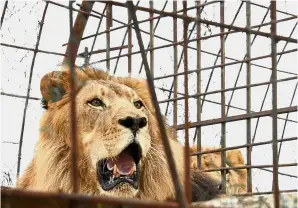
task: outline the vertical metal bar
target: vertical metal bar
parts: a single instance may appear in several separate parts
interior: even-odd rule
[[[201,39],[200,41],[201,35],[201,23],[199,22],[196,23],[197,43],[197,87],[197,94],[200,94],[201,92]],[[197,151],[201,152],[201,127],[197,127],[196,129],[197,135]],[[197,120],[198,122],[201,121],[201,100],[199,96],[197,99]],[[196,1],[196,3],[197,8],[196,9],[196,14],[199,21],[201,17],[200,7],[201,3],[201,1],[200,0]],[[201,155],[198,155],[197,158],[197,164],[200,169],[201,166]]]
[[[117,69],[120,58],[120,56],[122,52],[122,47],[119,51],[118,55],[114,69],[113,73],[115,74]],[[129,29],[130,27],[130,31],[131,33],[131,28],[133,27],[129,26],[128,26],[126,31],[122,40],[121,46],[123,46],[125,42],[126,38],[126,37],[128,34]],[[128,49],[128,59],[131,58],[131,51],[130,49],[132,48]],[[140,0],[138,0],[136,4],[137,7],[140,2]],[[130,15],[128,15],[128,19],[130,19]],[[128,43],[130,40],[128,36],[128,38]],[[128,67],[128,71],[129,69],[130,68],[132,67]],[[130,21],[129,23],[131,23]],[[124,22],[123,24],[125,24]],[[130,74],[129,76],[131,76]],[[131,45],[132,47],[132,44]]]
[[[90,13],[94,4],[94,1],[87,1],[83,0],[81,5],[80,8],[81,11],[85,11],[83,12],[79,12],[77,15],[74,25],[74,31],[72,39],[73,43],[72,48],[73,51],[70,52],[69,46],[70,45],[67,45],[66,54],[65,52],[66,56],[64,58],[63,62],[67,62],[68,60],[69,53],[71,53],[77,54],[80,43],[81,40],[88,20],[89,18]],[[50,2],[48,3],[52,3],[54,2]]]
[[[90,50],[89,60],[90,60],[92,53],[94,49],[95,44],[98,36],[97,35],[95,36],[94,37],[91,49]],[[103,20],[103,15],[102,17],[99,22],[96,32],[96,35],[99,31],[100,27]],[[103,14],[105,13],[107,6],[108,5],[105,5],[103,10],[102,13]]]
[[[129,77],[131,77],[132,65],[132,54],[131,56],[132,48],[132,25],[130,25],[132,20],[131,21],[131,17],[132,16],[128,15],[128,24],[129,24],[127,32],[128,32],[128,71]],[[116,66],[115,68],[114,72],[115,74]],[[117,59],[117,63],[118,61],[120,59]],[[121,52],[120,50],[119,55]]]
[[[28,85],[27,92],[24,109],[23,114],[22,125],[21,129],[21,133],[19,143],[18,155],[17,168],[17,178],[18,178],[20,171],[21,162],[22,148],[23,141],[24,129],[25,126],[27,109],[30,95],[31,85],[33,73],[34,65],[35,65],[35,61],[38,50],[39,45],[43,27],[44,22],[46,14],[48,7],[48,2],[45,2],[46,4],[44,9],[42,18],[39,24],[40,26],[36,44],[35,47],[33,56],[30,69],[29,81]]]
[[[263,111],[262,110],[264,106],[267,95],[269,91],[270,85],[271,84],[268,84],[266,90],[261,106],[259,111]],[[260,118],[258,118],[255,126],[254,134],[252,138],[252,142],[254,143],[256,134],[257,132]],[[293,28],[289,36],[289,37],[293,37],[292,36],[297,26],[297,23],[296,23]],[[282,52],[284,52],[289,42],[286,42],[282,50]],[[278,59],[277,61],[277,65],[278,65],[281,59],[282,55],[283,54],[281,54]],[[269,81],[272,79],[272,71],[271,74]]]
[[[74,50],[74,45],[76,44],[73,38],[74,33],[73,26],[72,7],[73,1],[69,1],[69,19],[70,33],[68,45],[69,53],[68,52],[67,62],[65,62],[69,65],[70,73],[71,71],[70,82],[70,97],[71,123],[70,135],[71,137],[71,176],[73,188],[73,192],[76,193],[78,192],[78,180],[77,180],[79,173],[78,175],[77,163],[78,159],[77,148],[77,138],[76,117],[76,105],[75,98],[76,94],[75,85],[76,85],[75,81],[76,79],[75,74],[74,67],[76,56],[76,54]]]
[[[110,59],[109,61],[110,57],[110,31],[111,15],[111,3],[110,5],[107,1],[107,7],[106,24],[106,32],[107,30],[106,35],[106,64],[107,71],[109,74],[110,70]]]
[[[221,71],[221,90],[225,90],[225,65],[224,67],[225,61],[225,36],[221,34],[220,38],[220,42],[221,64],[222,64]],[[221,123],[221,148],[225,148],[226,146],[226,123]],[[226,117],[225,110],[225,92],[221,92],[221,117],[224,118]],[[221,172],[221,177],[222,187],[224,194],[226,191],[226,172],[227,171],[223,170]],[[220,23],[224,25],[224,1],[220,1]],[[222,167],[226,167],[226,152],[222,150],[221,155],[221,165]],[[225,30],[224,27],[220,27],[220,32],[224,34]]]
[[[170,171],[172,178],[172,179],[176,193],[177,198],[180,203],[181,207],[186,208],[188,204],[187,199],[184,194],[182,188],[181,183],[179,179],[176,167],[170,146],[169,141],[163,121],[161,114],[160,108],[158,103],[154,85],[153,78],[151,74],[148,62],[146,57],[145,50],[140,31],[136,14],[135,8],[132,1],[126,1],[127,6],[133,22],[135,31],[140,49],[143,62],[144,62],[144,67],[146,72],[147,80],[149,87],[151,99],[152,100],[156,115],[160,133],[164,148],[164,149],[169,166]]]
[[[184,44],[183,42],[184,60],[184,73],[185,71],[184,78],[184,82],[185,106],[185,141],[184,158],[185,168],[184,166],[185,172],[185,180],[184,184],[186,196],[188,200],[188,203],[192,201],[191,197],[192,197],[191,193],[190,168],[190,164],[189,143],[189,130],[188,126],[189,122],[189,116],[188,95],[188,73],[187,75],[188,67],[188,39],[187,37],[189,22],[185,20],[183,20],[183,38]],[[187,16],[187,1],[183,1],[183,15]]]
[[[250,1],[246,1],[246,27],[249,28],[251,27],[251,6]],[[246,38],[246,46],[247,50],[246,55],[247,59],[251,59],[251,34],[247,31]],[[247,99],[246,108],[247,106],[246,112],[249,114],[251,111],[251,87],[247,87],[246,92],[246,101]],[[252,181],[251,168],[247,168],[247,192],[252,192]],[[251,144],[251,120],[249,117],[246,121],[247,138],[247,144]],[[247,67],[247,85],[251,85],[251,61],[246,61]],[[252,147],[248,145],[247,150],[247,165],[251,167],[251,155]]]
[[[277,131],[278,126],[277,125],[277,42],[275,38],[276,34],[277,34],[276,15],[276,1],[271,1],[271,16],[271,32],[272,36],[271,39],[272,61],[272,137],[273,141],[272,145],[273,155],[273,183],[274,201],[275,207],[278,208],[280,207],[279,191],[278,176],[278,159],[277,136],[278,136]]]
[[[89,63],[88,49],[88,47],[85,47],[84,54],[84,65],[88,65]]]
[[[150,70],[152,74],[152,75],[154,79],[154,49],[153,51],[154,45],[154,20],[151,19],[150,22]],[[150,7],[150,9],[153,10],[153,1],[151,0],[149,1]],[[150,18],[153,18],[154,14],[151,10],[150,14]]]
[[[155,32],[157,28],[162,17],[163,16],[159,16],[159,18],[158,18],[156,23],[153,29],[153,37],[155,36]],[[168,1],[165,1],[165,3],[161,11],[164,11],[168,3]],[[140,66],[139,73],[141,73],[143,68],[143,61]],[[146,53],[146,57],[147,55],[148,50],[150,47],[150,41],[147,47]]]
[[[4,6],[1,18],[1,22],[0,29],[2,28],[2,23],[3,25],[4,18],[8,3],[8,1],[6,0]]]
[[[282,132],[281,140],[282,138],[283,140],[285,131],[287,125],[288,119],[290,113],[287,113],[284,124]],[[290,104],[289,106],[292,106],[294,99],[296,94],[297,88],[298,83],[296,83],[296,85],[294,89]],[[277,160],[279,161],[281,150],[283,142],[280,142],[280,144],[278,150],[278,156]]]
[[[178,73],[178,51],[177,49],[178,45],[176,44],[173,46],[174,58],[174,74]],[[177,115],[178,101],[176,100],[174,101],[173,112],[173,123],[176,130],[176,128],[178,119]],[[173,17],[173,42],[175,43],[177,43],[178,40],[177,35],[177,18],[175,17]],[[174,76],[174,98],[177,99],[177,83],[178,85],[177,80],[178,82],[177,76]],[[177,13],[177,1],[173,1],[173,12]]]

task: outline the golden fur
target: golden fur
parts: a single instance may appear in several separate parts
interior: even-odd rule
[[[247,192],[247,173],[246,169],[236,169],[234,170],[228,170],[226,177],[226,194],[241,194]],[[204,170],[217,168],[221,168],[221,155],[220,151],[215,153],[210,153],[202,155],[201,160],[201,168]],[[226,152],[226,167],[231,167],[244,166],[244,159],[240,151],[241,150],[230,150]],[[221,179],[221,174],[219,170],[214,172],[207,172],[208,176],[209,175],[219,183],[220,183]],[[192,157],[191,164],[191,168],[197,168],[197,157]],[[220,147],[202,147],[201,151],[207,151],[217,149]],[[191,152],[196,152],[198,148],[193,147]]]
[[[83,68],[76,68],[77,88],[76,100],[77,118],[78,146],[79,192],[84,194],[129,197],[136,197],[144,199],[161,200],[175,199],[175,193],[160,136],[154,110],[150,97],[146,81],[132,78],[123,78],[110,76],[104,72],[85,67]],[[48,109],[44,112],[40,124],[40,137],[36,145],[33,159],[16,185],[21,188],[57,192],[72,192],[72,185],[70,175],[71,166],[70,153],[70,108],[69,95],[70,87],[69,83],[70,73],[65,66],[63,71],[55,71],[44,76],[41,81],[41,92]],[[96,176],[96,161],[108,157],[116,157],[127,145],[131,139],[131,132],[117,124],[118,119],[127,116],[142,116],[148,118],[148,125],[140,130],[137,138],[142,148],[141,170],[140,183],[138,190],[127,184],[120,184],[115,188],[109,191],[104,191],[99,184]],[[182,182],[184,177],[183,162],[183,146],[178,143],[170,129],[167,127],[167,131],[177,168],[179,177]],[[107,103],[107,109],[94,109],[87,105],[86,101],[97,96]],[[203,187],[200,193],[204,192],[209,183],[202,181],[205,177],[202,173],[195,171],[198,175],[194,176]],[[144,103],[143,109],[136,109],[132,102],[139,99]]]

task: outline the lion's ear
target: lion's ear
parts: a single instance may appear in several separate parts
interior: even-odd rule
[[[40,86],[41,93],[43,98],[42,103],[43,101],[44,108],[47,108],[47,104],[50,102],[55,102],[61,100],[64,94],[68,91],[70,86],[69,85],[70,73],[66,71],[54,71],[52,72],[47,74],[41,79]]]

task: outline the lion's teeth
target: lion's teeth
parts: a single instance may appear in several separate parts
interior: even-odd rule
[[[132,168],[130,173],[127,175],[132,176],[133,174],[136,170],[136,165],[134,164],[133,168]]]
[[[113,168],[113,175],[116,176],[118,172],[117,173],[117,168],[118,170],[116,163]]]

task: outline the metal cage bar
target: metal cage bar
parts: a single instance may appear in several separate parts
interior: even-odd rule
[[[279,164],[278,159],[283,142],[297,141],[297,137],[290,137],[284,138],[285,127],[289,121],[297,124],[297,121],[289,119],[289,114],[297,111],[297,106],[292,106],[297,87],[296,83],[289,107],[278,108],[277,83],[281,83],[296,80],[298,74],[284,69],[278,69],[277,66],[281,57],[291,53],[297,53],[297,48],[285,50],[288,43],[297,43],[297,39],[291,38],[297,23],[288,37],[277,35],[277,24],[296,19],[296,15],[276,9],[276,1],[271,1],[269,7],[248,1],[242,1],[231,24],[224,23],[225,1],[214,1],[202,3],[198,0],[193,7],[187,7],[187,1],[182,2],[183,9],[178,10],[177,2],[173,1],[173,12],[165,12],[167,1],[161,10],[154,9],[153,1],[149,1],[149,8],[138,6],[139,2],[135,5],[131,2],[124,3],[113,1],[97,1],[106,5],[101,13],[92,9],[95,1],[83,1],[79,9],[74,9],[71,1],[68,6],[50,1],[45,1],[45,6],[40,25],[36,44],[34,48],[25,47],[11,44],[1,43],[1,46],[14,48],[33,52],[33,57],[30,69],[29,81],[26,96],[2,92],[1,95],[25,99],[25,104],[23,116],[20,140],[18,153],[17,176],[20,171],[23,139],[27,109],[29,100],[40,100],[40,98],[30,97],[30,90],[34,66],[37,53],[41,53],[60,56],[64,57],[64,62],[68,64],[71,74],[70,82],[71,86],[71,172],[73,188],[73,194],[30,192],[15,189],[5,190],[1,193],[5,203],[9,202],[9,197],[26,197],[34,199],[59,199],[68,200],[71,205],[83,203],[101,203],[149,207],[190,207],[191,196],[190,171],[190,156],[197,156],[197,165],[201,167],[201,155],[219,152],[221,156],[221,167],[206,169],[205,172],[221,171],[222,190],[226,191],[226,171],[231,170],[246,169],[248,174],[247,183],[248,193],[238,194],[243,196],[265,194],[274,194],[275,207],[280,207],[280,193],[297,192],[297,190],[280,190],[278,181],[279,175],[297,178],[297,176],[280,172],[278,167],[290,167],[297,166],[296,162]],[[149,201],[129,199],[117,199],[109,197],[95,197],[79,195],[79,191],[77,163],[78,158],[77,141],[75,94],[76,84],[74,67],[76,59],[106,52],[106,58],[89,64],[105,62],[109,73],[111,60],[117,59],[114,72],[116,72],[120,58],[127,57],[128,73],[131,77],[132,69],[132,60],[134,55],[141,54],[142,60],[139,73],[144,66],[159,126],[176,194],[179,203],[174,202],[160,203]],[[48,5],[63,7],[69,11],[69,17],[70,35],[65,54],[39,49],[39,45]],[[167,103],[166,114],[170,103],[173,102],[173,126],[177,131],[181,130],[185,131],[185,157],[184,166],[185,170],[184,185],[184,193],[177,172],[161,115],[160,109],[158,104]],[[173,73],[163,76],[154,76],[154,51],[173,46]],[[242,60],[229,57],[225,55],[225,41],[230,34],[241,33],[246,33],[246,54]],[[272,109],[258,112],[252,112],[251,88],[264,85],[268,86],[264,99],[265,100],[270,84],[272,88]],[[246,144],[229,147],[226,146],[226,123],[246,120]],[[221,148],[205,151],[201,151],[202,136],[201,127],[220,123],[221,129]],[[272,118],[272,140],[260,142],[255,142],[255,133],[252,137],[251,119],[256,118],[267,117]],[[264,192],[252,192],[252,170],[257,168],[273,173],[273,184],[272,191]],[[273,156],[272,164],[252,165],[252,147],[271,144]],[[259,36],[271,38],[271,54],[251,58],[251,47],[254,41]],[[213,72],[218,68],[221,74],[221,90],[208,91],[209,83],[202,93],[201,72],[211,70],[211,75],[207,83],[211,81]],[[226,151],[245,148],[247,164],[243,166],[231,167],[226,167]],[[213,103],[221,107],[221,118],[202,120],[201,114],[204,101]],[[154,34],[160,21],[166,18],[173,19],[173,40]],[[251,84],[251,76],[252,66],[272,71],[270,81]],[[205,6],[219,3],[220,15],[220,22],[210,21],[202,18],[201,13]],[[225,87],[225,71],[227,66],[241,64],[234,86],[229,88]],[[202,49],[201,44],[203,40],[220,37],[220,51],[216,54]],[[231,105],[234,92],[240,89],[246,89],[246,108],[235,107]],[[251,25],[251,6],[268,9],[260,25]],[[99,23],[95,34],[83,37],[83,33],[88,20],[89,16],[99,19]],[[128,19],[127,24],[113,17],[111,9],[116,6],[128,8]],[[123,28],[127,28],[121,46],[110,47],[112,40],[110,34]],[[94,37],[91,50],[87,54],[78,52],[80,41]],[[244,3],[246,7],[246,27],[234,26],[235,22]],[[189,122],[189,98],[196,99],[196,107],[197,113],[195,122]],[[165,89],[154,86],[154,81],[166,78],[173,78],[171,89]],[[220,28],[220,33],[203,36],[201,28],[205,24]],[[196,51],[196,69],[188,70],[188,49]],[[201,66],[202,53],[211,55],[216,58],[213,66],[205,67]],[[106,49],[93,50],[96,40],[100,35],[105,35],[107,45]],[[188,75],[196,73],[196,93],[189,96],[189,84]],[[190,154],[189,136],[191,128],[195,128],[194,143],[196,138],[197,151]],[[178,124],[178,100],[184,100],[184,124]],[[246,85],[238,86],[238,80],[242,67],[246,63]],[[132,29],[136,31],[140,51],[132,51]],[[169,93],[168,99],[158,101],[155,92],[157,88]],[[252,62],[271,57],[272,67],[263,66]],[[150,18],[137,21],[136,10],[148,12]],[[245,111],[244,115],[228,116],[229,107]],[[183,20],[183,40],[178,41],[178,20]],[[184,76],[184,93],[178,92],[178,76]],[[281,138],[278,140],[278,120],[285,120]],[[221,101],[206,100],[206,95],[216,94],[220,93]],[[144,48],[141,33],[149,35],[150,41],[148,47]],[[139,28],[140,23],[150,23],[149,32]],[[286,41],[282,51],[277,52],[277,45],[278,41]],[[8,2],[6,0],[1,18],[1,28],[3,23]],[[104,18],[106,18],[106,29],[99,33],[100,25]],[[260,31],[261,27],[271,25],[270,33]],[[277,12],[289,16],[280,20],[276,18]],[[278,79],[277,72],[293,76]],[[162,40],[166,44],[155,46],[154,39]],[[72,16],[73,11],[79,12],[74,25]],[[110,57],[110,51],[119,50],[118,56]],[[195,9],[196,17],[188,16],[187,12]],[[232,90],[232,95],[226,105],[226,94]],[[178,46],[184,47],[178,60]],[[178,72],[183,58],[184,71]],[[264,22],[270,11],[270,22]],[[112,21],[119,23],[121,26],[113,27]],[[190,37],[195,28],[196,30],[195,38]],[[147,52],[150,53],[150,65],[147,60]],[[128,48],[128,53],[121,54],[124,48]],[[192,29],[188,30],[189,23],[193,23]],[[127,33],[128,45],[124,45]],[[196,47],[190,46],[192,42],[196,42]],[[254,132],[256,133],[258,127],[258,120]],[[286,114],[285,118],[277,115]],[[220,64],[216,64],[220,57]],[[233,62],[226,63],[226,59]],[[264,168],[272,168],[272,171]]]

